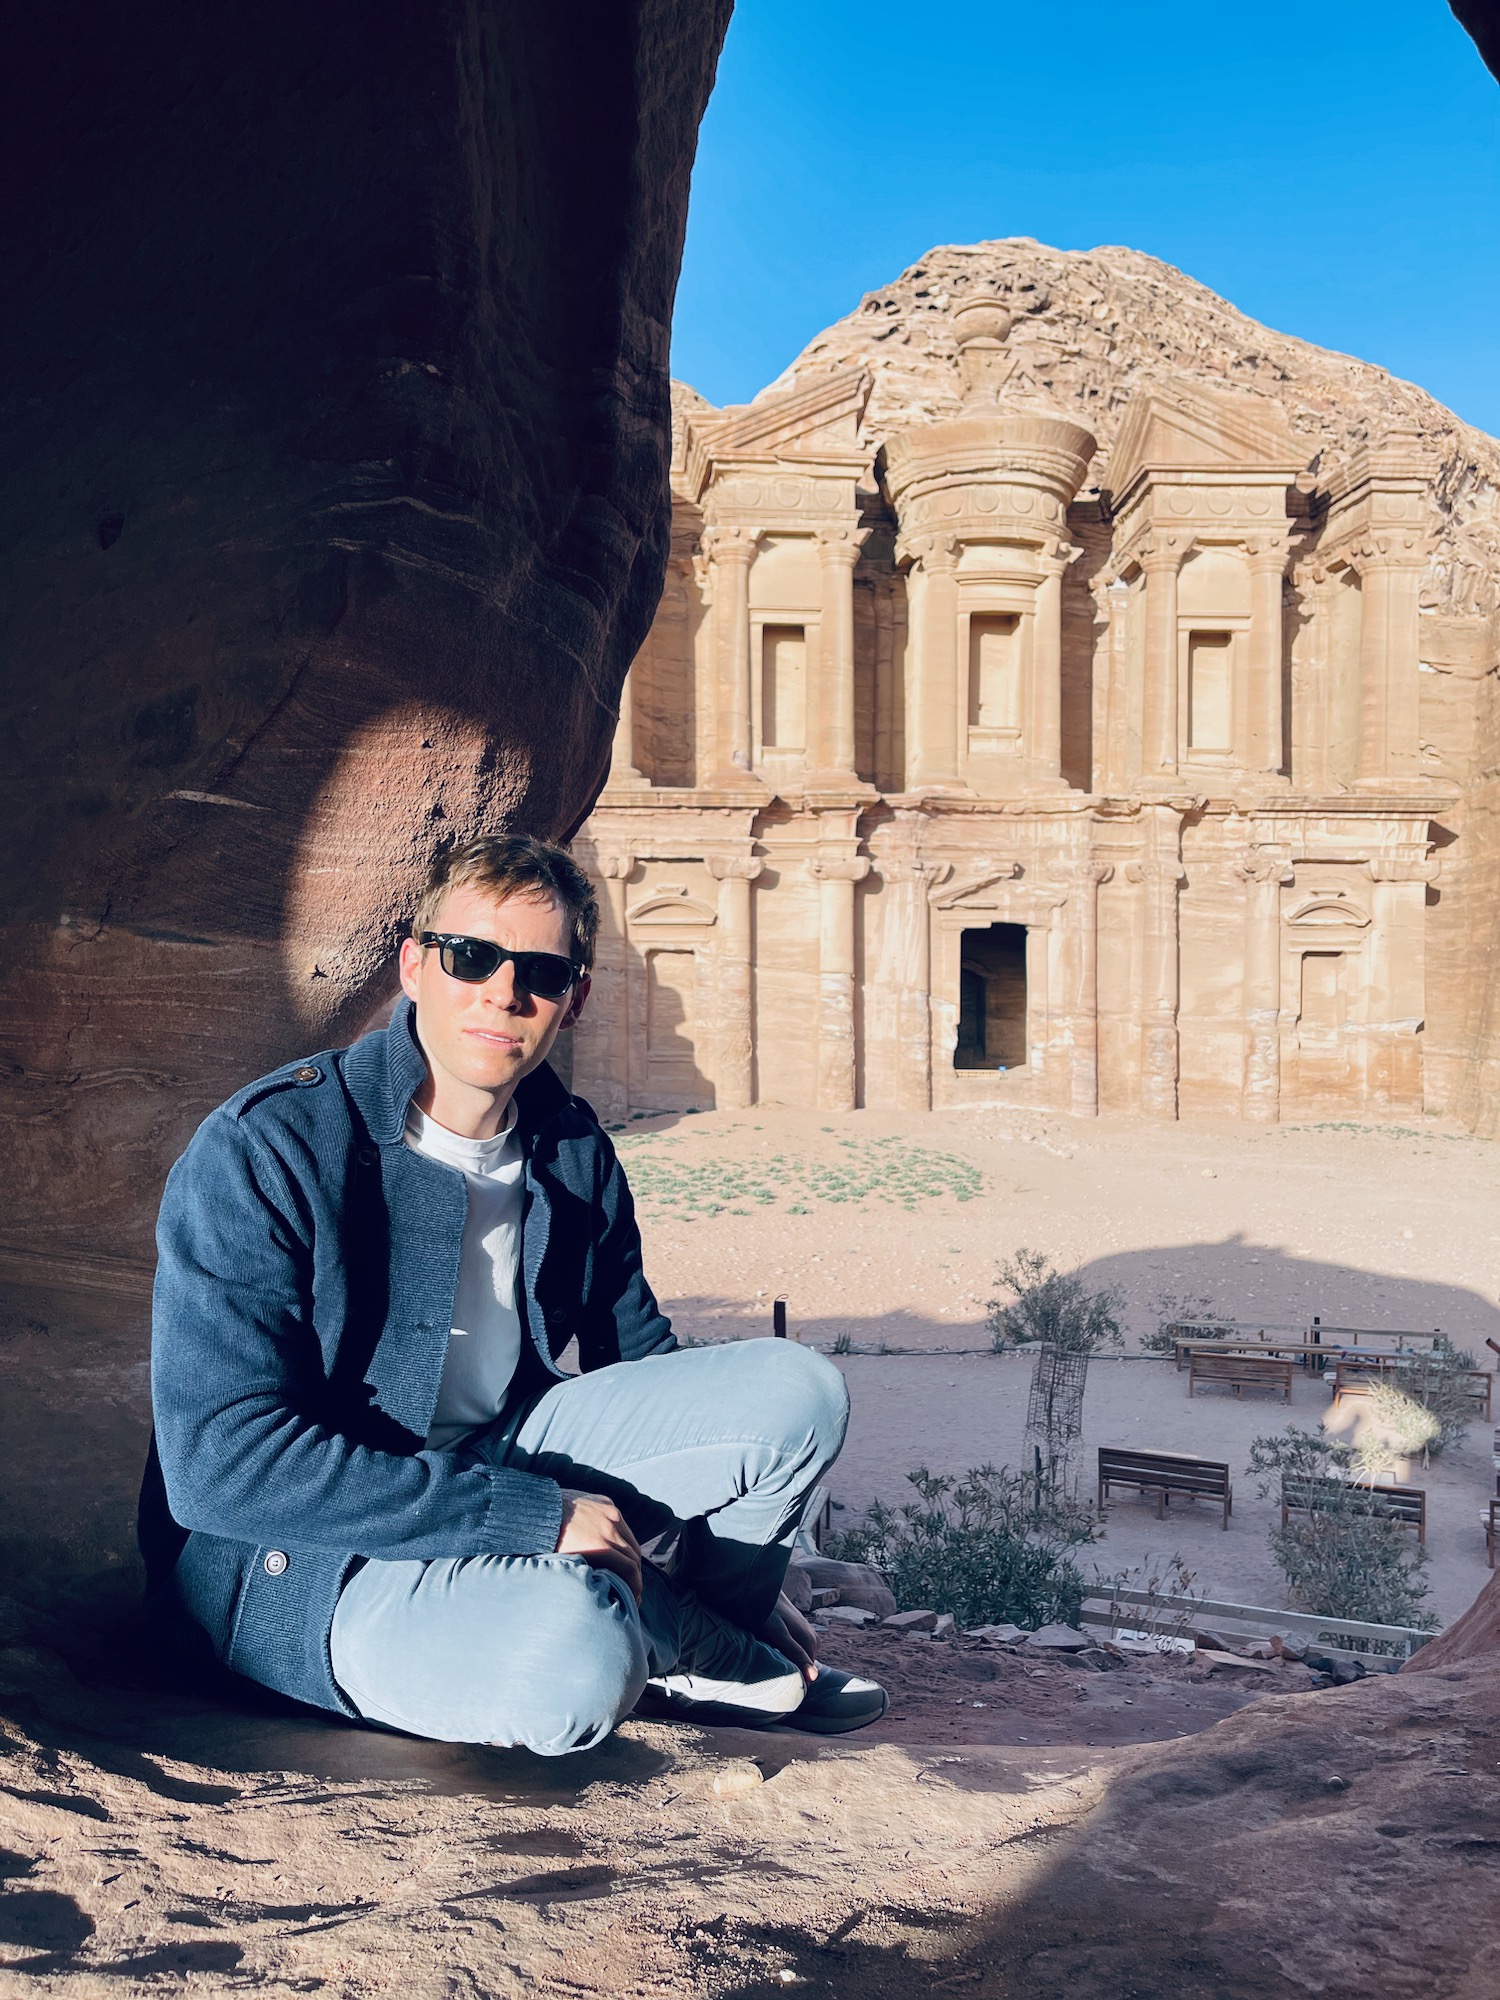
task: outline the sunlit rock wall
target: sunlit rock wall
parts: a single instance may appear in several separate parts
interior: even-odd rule
[[[393,0],[115,7],[84,1],[11,14],[1,67],[11,220],[0,343],[4,849],[0,867],[0,1071],[8,1192],[0,1243],[13,1274],[138,1284],[161,1176],[197,1119],[238,1084],[291,1055],[348,1037],[387,994],[393,943],[434,840],[503,823],[564,835],[586,815],[607,766],[619,688],[659,594],[668,536],[668,327],[697,133],[729,0],[586,0],[565,10]]]

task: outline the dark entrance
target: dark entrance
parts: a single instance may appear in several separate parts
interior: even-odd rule
[[[960,1019],[954,1066],[958,1069],[1009,1069],[1023,1067],[1027,1061],[1026,927],[1018,924],[997,924],[984,929],[963,931],[961,942]]]

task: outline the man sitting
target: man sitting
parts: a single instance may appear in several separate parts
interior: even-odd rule
[[[436,857],[399,965],[404,997],[387,1029],[277,1071],[238,1092],[203,1123],[169,1177],[161,1208],[152,1361],[155,1431],[140,1510],[151,1606],[187,1640],[237,1672],[307,1703],[421,1736],[562,1753],[596,1744],[630,1711],[838,1732],[877,1720],[887,1700],[877,1685],[816,1664],[814,1633],[779,1590],[804,1506],[844,1441],[848,1393],[832,1363],[793,1344],[760,1340],[681,1351],[646,1281],[630,1193],[613,1148],[586,1104],[566,1093],[544,1058],[586,1005],[598,909],[587,879],[564,852],[525,837],[484,838]],[[576,1338],[581,1373],[564,1375],[556,1359]]]

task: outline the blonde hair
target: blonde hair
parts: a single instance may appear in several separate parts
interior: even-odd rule
[[[571,957],[581,970],[592,965],[599,918],[598,902],[586,875],[566,851],[528,835],[488,835],[435,852],[412,921],[412,932],[419,942],[423,932],[432,929],[441,904],[453,890],[474,888],[500,899],[515,895],[554,899],[569,912],[572,937]]]

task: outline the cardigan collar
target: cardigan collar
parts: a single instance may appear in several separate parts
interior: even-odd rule
[[[403,995],[387,1028],[366,1036],[349,1051],[345,1069],[348,1084],[372,1138],[380,1145],[392,1145],[403,1140],[407,1107],[428,1072],[427,1060],[417,1038],[413,1003]],[[572,1099],[549,1065],[544,1063],[520,1081],[515,1093],[518,1125],[525,1142]]]

